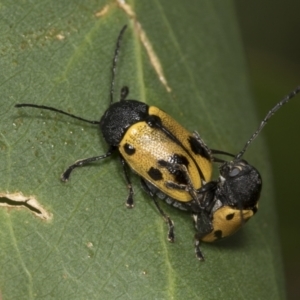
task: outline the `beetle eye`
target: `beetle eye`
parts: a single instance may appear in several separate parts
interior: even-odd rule
[[[240,171],[240,169],[238,168],[234,168],[230,171],[229,175],[230,177],[234,177],[238,175]]]

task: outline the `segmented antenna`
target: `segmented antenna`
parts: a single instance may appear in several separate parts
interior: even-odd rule
[[[71,117],[88,123],[95,124],[100,124],[100,122],[98,121],[94,121],[85,119],[74,115],[63,111],[52,107],[42,105],[28,104],[22,103],[24,104],[16,104],[15,106],[16,108],[23,107],[30,107],[43,109],[52,111],[60,113]]]
[[[242,150],[238,153],[235,157],[236,160],[241,158],[244,154],[249,146],[254,140],[262,130],[267,123],[269,119],[273,116],[276,111],[278,110],[291,99],[295,96],[300,92],[300,86],[299,86],[289,94],[286,96],[271,109],[267,114],[263,120],[258,128],[246,143]]]
[[[127,25],[125,25],[121,30],[117,39],[114,55],[113,59],[112,70],[112,79],[110,89],[110,104],[114,103],[113,102],[114,86],[115,77],[116,73],[116,67],[119,54],[120,46],[121,46],[121,42],[125,29],[126,31]]]

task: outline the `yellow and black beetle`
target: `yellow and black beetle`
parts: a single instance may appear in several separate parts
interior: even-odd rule
[[[204,257],[200,249],[200,241],[212,242],[233,234],[245,224],[256,212],[258,208],[258,202],[262,186],[262,180],[258,171],[246,161],[242,158],[248,147],[259,134],[273,114],[293,97],[300,92],[300,85],[276,104],[267,114],[257,129],[246,143],[242,150],[229,161],[224,161],[220,167],[220,174],[218,180],[209,182],[197,193],[202,193],[202,203],[199,212],[193,212],[195,227],[197,232],[195,236],[195,249],[197,258],[203,261]],[[219,153],[231,156],[230,153]],[[214,150],[215,154],[218,151]]]
[[[141,178],[142,187],[152,198],[157,208],[169,226],[168,237],[170,241],[174,241],[174,227],[173,222],[163,211],[156,200],[156,196],[164,200],[169,204],[181,209],[196,212],[202,207],[201,200],[204,194],[200,189],[211,180],[212,170],[212,162],[214,150],[209,149],[204,143],[198,134],[189,132],[167,114],[160,109],[135,100],[126,100],[129,90],[126,86],[122,88],[119,102],[113,102],[115,73],[121,40],[126,26],[120,31],[117,41],[113,59],[112,78],[110,89],[110,105],[99,121],[88,120],[49,106],[29,104],[18,104],[14,107],[31,107],[54,111],[89,123],[98,125],[109,148],[106,154],[77,161],[66,169],[61,178],[64,183],[68,180],[73,169],[111,156],[116,150],[120,156],[129,191],[126,203],[128,207],[133,207],[133,188],[126,169],[128,164]]]
[[[133,207],[133,190],[126,168],[128,164],[141,178],[141,182],[144,189],[152,198],[158,210],[169,226],[168,237],[170,241],[174,241],[174,227],[173,222],[160,207],[156,199],[157,196],[177,208],[191,212],[194,218],[196,230],[195,241],[195,251],[198,259],[203,260],[203,255],[200,249],[200,241],[210,242],[227,236],[235,232],[239,228],[256,212],[262,183],[260,175],[257,170],[241,158],[249,145],[259,133],[267,121],[278,108],[299,92],[300,87],[276,105],[269,113],[241,152],[235,156],[225,152],[208,148],[197,132],[191,133],[185,129],[171,117],[160,109],[135,100],[126,100],[129,92],[128,86],[122,88],[119,102],[113,103],[114,81],[121,40],[126,27],[125,25],[118,36],[113,60],[112,75],[110,90],[110,105],[99,121],[91,121],[48,106],[29,104],[17,104],[16,107],[32,107],[54,111],[89,123],[98,125],[109,148],[106,154],[77,161],[69,167],[62,175],[62,181],[67,181],[73,169],[111,156],[116,150],[120,156],[129,191],[126,203],[128,207]],[[219,180],[211,181],[212,161],[221,162]],[[213,156],[215,154],[223,154],[235,157],[232,161],[226,162]]]

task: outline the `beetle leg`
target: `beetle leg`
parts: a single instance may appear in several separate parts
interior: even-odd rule
[[[210,159],[210,161],[213,161],[214,159],[214,157],[213,157],[211,149],[208,147],[200,136],[198,132],[194,130],[193,135],[199,143],[200,144],[202,148],[204,148]]]
[[[185,165],[181,164],[171,163],[164,161],[159,164],[163,167],[175,170],[181,171],[184,176],[187,183],[188,184],[180,184],[170,181],[166,181],[166,186],[170,188],[182,190],[186,190],[196,202],[200,205],[199,200],[199,198],[197,194],[198,192],[194,187],[190,177],[190,175]]]
[[[123,167],[123,171],[125,175],[125,180],[126,178],[127,185],[129,192],[126,202],[126,206],[129,208],[132,208],[134,205],[133,200],[133,196],[134,192],[133,191],[132,184],[129,177],[126,166],[126,162],[122,156],[120,154],[120,159]]]
[[[235,157],[235,155],[229,153],[224,151],[219,150],[211,149],[207,146],[197,131],[195,131],[194,130],[193,135],[201,147],[205,150],[209,157],[209,160],[212,162],[222,163],[226,162],[222,159],[216,157],[212,154],[219,154],[226,155],[231,157]]]
[[[85,159],[79,160],[77,161],[66,169],[65,171],[61,176],[61,180],[64,182],[68,181],[71,173],[75,168],[83,166],[92,162],[107,158],[107,157],[111,156],[115,148],[113,147],[111,147],[106,154],[100,156],[92,157]]]
[[[202,238],[208,234],[213,231],[212,220],[207,211],[202,210],[198,213],[193,215],[194,222],[197,233],[195,235],[194,240],[195,252],[196,256],[199,260],[204,261],[204,256],[200,248]]]
[[[177,185],[178,189],[185,189],[182,187],[186,187],[188,186],[193,187],[193,185],[188,171],[185,165],[176,163],[172,163],[162,160],[161,159],[158,163],[162,168],[166,168],[170,173],[175,173],[175,171],[181,171],[184,176],[187,183],[188,184],[178,184],[174,182],[168,181],[167,180],[167,184],[172,184],[175,189]]]
[[[210,161],[212,161],[220,163],[224,163],[225,161],[222,159],[214,157],[213,154],[217,154],[226,155],[231,157],[235,157],[236,156],[232,154],[221,150],[212,149],[207,146],[197,131],[195,131],[194,130],[193,135],[201,146],[203,148],[204,148],[208,155],[209,155]]]
[[[155,205],[159,212],[161,214],[165,221],[168,225],[168,239],[170,242],[174,242],[175,237],[174,232],[174,223],[170,218],[162,209],[159,205],[158,201],[157,201],[155,193],[152,192],[154,191],[151,191],[145,182],[143,178],[141,178],[141,183],[144,190],[150,195],[153,200]]]
[[[196,258],[200,260],[200,261],[204,261],[204,256],[200,248],[200,245],[201,243],[199,238],[197,238],[197,233],[195,236],[194,246],[195,244],[195,250]]]
[[[202,187],[196,192],[201,193],[213,192],[217,187],[218,183],[218,181],[211,181],[206,183],[202,181]]]
[[[166,181],[165,185],[167,185],[165,186],[171,189],[183,190],[187,190],[187,185],[185,184],[178,184],[172,181]]]

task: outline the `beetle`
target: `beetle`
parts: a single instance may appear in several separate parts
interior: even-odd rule
[[[248,148],[262,130],[274,113],[300,92],[300,86],[298,86],[280,101],[270,110],[262,121],[257,129],[246,143],[240,152],[234,156],[232,160],[223,162],[218,169],[220,173],[218,180],[209,182],[200,189],[203,196],[202,205],[198,212],[194,211],[193,216],[196,230],[195,239],[195,247],[196,257],[200,260],[205,260],[200,247],[201,241],[206,242],[213,242],[233,234],[239,229],[257,212],[260,195],[262,187],[262,179],[258,170],[242,158]],[[231,154],[227,153],[225,154],[231,156]]]
[[[78,167],[110,157],[115,151],[119,154],[128,188],[128,196],[126,202],[127,207],[133,207],[133,188],[127,170],[127,165],[140,176],[143,189],[151,196],[157,209],[168,225],[168,240],[174,242],[174,223],[170,218],[161,208],[156,198],[157,197],[180,209],[195,212],[200,207],[203,196],[206,192],[201,190],[204,185],[211,180],[213,155],[215,150],[209,149],[197,133],[191,133],[161,109],[136,100],[128,100],[129,89],[126,85],[121,89],[120,101],[114,103],[114,84],[116,72],[116,68],[121,42],[126,26],[124,26],[118,36],[114,53],[112,68],[112,78],[110,88],[110,104],[99,121],[88,120],[49,106],[21,103],[14,107],[30,107],[54,111],[85,122],[99,126],[105,141],[109,146],[108,151],[102,155],[79,160],[67,168],[60,178],[64,182],[68,181],[72,171]],[[216,150],[217,153],[227,153]]]

